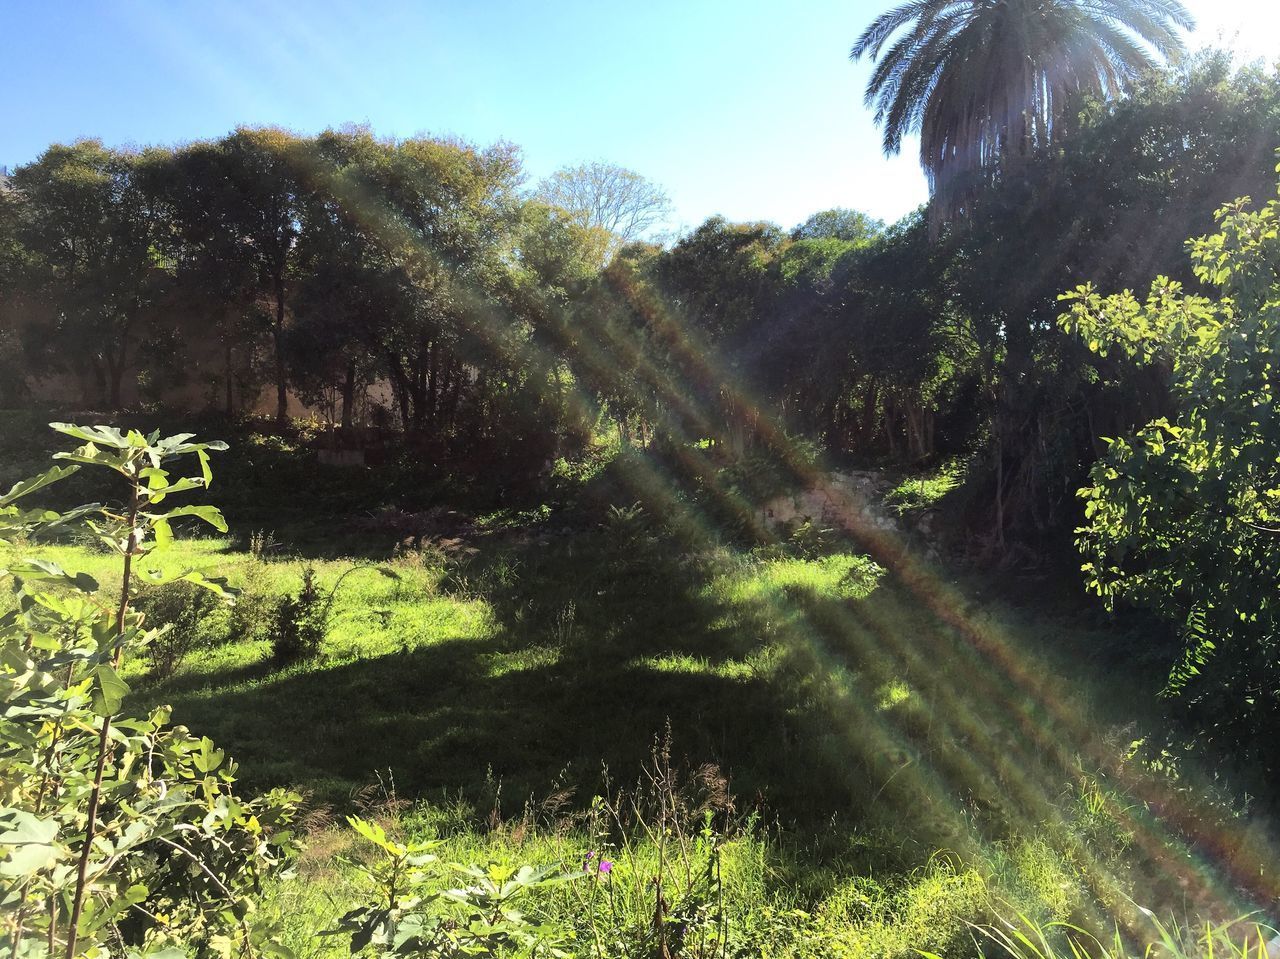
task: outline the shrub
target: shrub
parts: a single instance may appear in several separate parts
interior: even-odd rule
[[[1280,671],[1275,640],[1280,631],[1280,607],[1274,586],[1280,546],[1280,417],[1276,414],[1274,356],[1280,340],[1280,198],[1255,211],[1244,198],[1217,211],[1219,232],[1187,243],[1197,281],[1216,295],[1185,292],[1183,283],[1157,276],[1144,300],[1127,290],[1103,298],[1090,283],[1060,297],[1070,307],[1059,322],[1102,356],[1117,352],[1170,378],[1169,415],[1152,420],[1132,434],[1107,440],[1107,453],[1092,467],[1088,486],[1080,491],[1085,517],[1077,534],[1087,586],[1114,608],[1128,603],[1147,608],[1182,632],[1184,650],[1171,667],[1164,694],[1187,721],[1195,752],[1234,764],[1240,774],[1268,784],[1280,770],[1280,740],[1272,733],[1280,719]]]
[[[286,596],[276,603],[272,639],[273,655],[282,663],[313,657],[318,654],[329,630],[333,613],[334,603],[339,590],[350,575],[364,569],[376,569],[381,575],[400,582],[400,574],[388,567],[359,564],[346,569],[326,593],[320,588],[315,569],[309,566],[304,569],[299,593]]]
[[[327,634],[330,608],[330,600],[321,595],[314,568],[308,567],[304,570],[301,586],[298,593],[280,598],[276,610],[272,646],[274,657],[284,662],[313,657],[318,653]]]
[[[276,625],[279,599],[266,573],[265,564],[259,559],[255,558],[241,567],[240,587],[235,603],[227,612],[227,631],[230,639],[237,641],[266,641],[272,638]]]
[[[188,654],[195,650],[212,648],[229,640],[228,617],[229,602],[205,588],[184,579],[150,588],[142,592],[135,602],[135,608],[144,615],[148,625],[157,629],[155,637],[146,648],[145,655],[154,675],[162,679],[172,676]]]

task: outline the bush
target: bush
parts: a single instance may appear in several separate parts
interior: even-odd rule
[[[256,558],[243,566],[240,581],[240,590],[235,603],[227,612],[227,629],[229,638],[236,641],[268,641],[274,636],[278,613],[279,599],[266,573],[265,564]]]
[[[330,602],[320,591],[314,568],[306,567],[298,594],[281,597],[276,608],[275,627],[272,637],[272,651],[276,659],[285,662],[314,657],[318,653],[327,633]]]
[[[208,590],[193,583],[181,580],[153,587],[143,592],[135,601],[135,608],[144,615],[149,626],[161,629],[146,649],[146,658],[153,674],[162,679],[172,676],[189,653],[223,644],[230,638],[228,608],[229,604]]]
[[[1165,694],[1187,724],[1190,748],[1236,767],[1224,769],[1265,785],[1280,771],[1280,749],[1274,731],[1280,721],[1280,674],[1275,639],[1280,630],[1280,608],[1275,589],[1280,527],[1280,417],[1276,414],[1274,356],[1280,341],[1280,199],[1252,212],[1243,198],[1217,212],[1218,233],[1188,241],[1196,280],[1217,295],[1184,292],[1183,283],[1158,276],[1142,301],[1129,290],[1104,297],[1088,283],[1060,298],[1070,306],[1059,322],[1101,356],[1116,352],[1171,379],[1169,412],[1128,435],[1111,439],[1081,492],[1085,522],[1077,532],[1087,586],[1114,609],[1130,604],[1148,609],[1182,633],[1184,648],[1170,668]]]

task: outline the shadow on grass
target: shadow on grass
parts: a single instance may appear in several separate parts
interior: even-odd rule
[[[736,723],[759,721],[762,683],[728,683],[714,676],[664,674],[636,668],[619,657],[612,666],[565,656],[553,663],[516,665],[492,675],[497,644],[466,639],[441,641],[414,650],[316,671],[284,673],[235,691],[174,697],[178,718],[224,745],[244,764],[245,778],[257,785],[282,782],[308,785],[329,802],[345,801],[348,790],[371,783],[376,773],[391,770],[402,796],[455,791],[482,800],[490,777],[502,781],[505,795],[512,803],[549,790],[562,770],[570,769],[572,780],[588,787],[596,779],[601,761],[613,769],[635,772],[646,757],[651,738],[671,717],[674,736],[682,751],[711,757],[730,751],[750,760],[753,736],[741,742],[711,718],[735,713]]]
[[[500,782],[507,812],[563,783],[576,786],[583,801],[599,787],[602,765],[624,781],[636,775],[669,723],[676,750],[694,764],[718,762],[730,776],[743,802],[762,801],[786,818],[849,809],[858,790],[850,788],[848,755],[827,769],[829,750],[821,737],[803,735],[799,690],[784,662],[752,663],[767,642],[771,612],[733,606],[707,588],[713,568],[663,559],[660,553],[618,550],[598,536],[546,546],[531,540],[478,563],[467,586],[489,598],[495,626],[486,638],[443,637],[375,659],[317,663],[277,670],[264,662],[221,673],[183,674],[141,692],[147,702],[172,701],[176,720],[217,741],[242,764],[241,774],[250,786],[301,785],[325,802],[344,805],[352,792],[391,770],[401,796],[460,793],[479,804],[490,801],[495,782]]]
[[[138,697],[146,705],[152,705],[162,702],[180,702],[204,690],[221,690],[266,679],[279,670],[279,665],[269,657],[254,662],[215,671],[183,671],[164,679],[154,678],[146,674],[131,683]]]
[[[741,811],[758,808],[814,843],[857,844],[853,830],[831,828],[836,820],[894,836],[894,868],[917,866],[939,847],[958,850],[1056,821],[1074,743],[1042,709],[1038,690],[1020,688],[891,577],[860,600],[793,585],[735,593],[735,577],[759,574],[732,556],[691,561],[668,555],[659,543],[591,533],[551,542],[529,540],[483,556],[455,576],[451,589],[487,599],[494,626],[485,636],[445,636],[377,658],[317,662],[274,671],[267,663],[169,681],[144,693],[150,701],[171,700],[177,720],[212,738],[238,760],[247,786],[296,785],[340,809],[380,775],[403,797],[460,797],[484,813],[498,802],[505,814],[563,787],[574,788],[578,805],[602,787],[602,766],[623,783],[638,775],[654,742],[669,726],[677,758],[718,764],[729,777]]]

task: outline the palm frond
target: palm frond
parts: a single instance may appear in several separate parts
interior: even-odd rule
[[[920,159],[939,209],[955,209],[964,201],[938,195],[962,183],[965,190],[996,177],[1007,161],[1051,146],[1058,126],[1089,96],[1108,98],[1118,95],[1136,75],[1183,52],[1182,32],[1195,24],[1180,0],[909,0],[877,17],[856,41],[850,55],[855,60],[869,54],[876,62],[863,97],[882,128],[885,153],[897,152],[908,133],[921,134]]]

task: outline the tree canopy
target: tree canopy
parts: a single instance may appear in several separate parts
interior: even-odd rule
[[[1184,49],[1179,30],[1191,30],[1194,20],[1177,0],[910,0],[877,17],[853,44],[851,57],[877,60],[864,97],[882,128],[885,153],[897,153],[906,134],[920,134],[920,161],[935,195],[934,214],[945,218],[960,210],[975,188],[1018,159],[1045,152],[1061,140],[1086,97],[1110,99],[1163,59],[1176,59]]]
[[[636,172],[618,165],[597,161],[573,167],[562,167],[539,184],[537,195],[540,200],[563,210],[582,228],[597,232],[602,262],[624,245],[643,238],[650,230],[664,222],[671,210],[670,199],[662,188]]]

